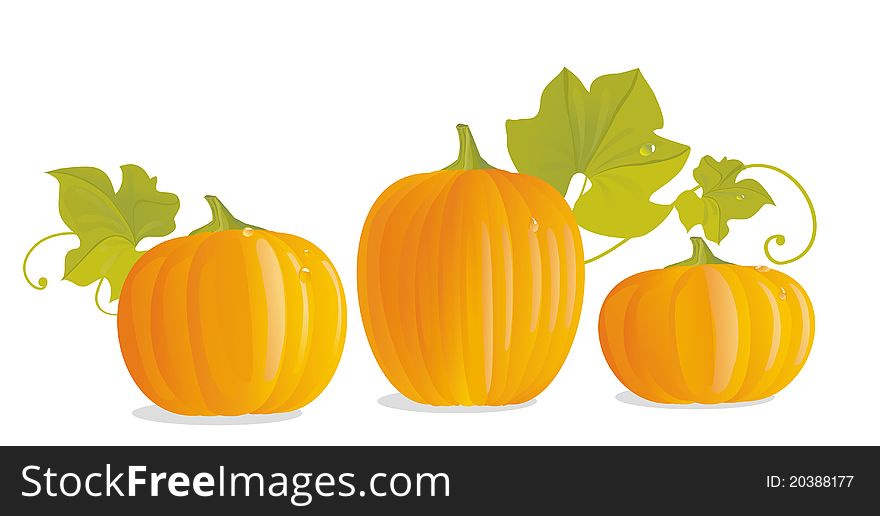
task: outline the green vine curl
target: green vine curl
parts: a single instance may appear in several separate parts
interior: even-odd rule
[[[772,235],[765,240],[764,247],[765,256],[774,264],[781,265],[791,263],[800,259],[808,253],[815,241],[817,230],[817,219],[815,209],[811,199],[804,188],[792,175],[777,167],[765,164],[752,164],[744,166],[743,170],[753,168],[762,168],[772,170],[782,175],[792,182],[799,189],[807,204],[810,212],[812,224],[812,228],[810,240],[801,253],[787,260],[779,260],[773,257],[769,248],[771,242],[775,242],[776,246],[781,246],[785,244],[786,239],[784,235],[780,234]]]

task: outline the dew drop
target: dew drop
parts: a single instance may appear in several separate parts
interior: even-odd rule
[[[308,255],[310,252],[310,250],[309,249],[305,249],[303,250],[304,254]]]
[[[762,265],[754,267],[756,268],[754,269],[759,272],[767,272],[770,270],[769,267]]]
[[[249,237],[253,235],[254,231],[252,228],[248,227],[247,227],[242,230],[242,235],[246,237]]]
[[[642,156],[649,156],[653,154],[655,152],[656,148],[654,144],[650,143],[645,143],[647,144],[644,144],[640,147],[639,152]]]
[[[539,228],[539,224],[537,220],[533,217],[530,219],[530,223],[529,227],[532,232],[537,232]]]
[[[779,292],[778,296],[780,300],[785,301],[787,297],[787,295],[785,289],[781,287]]]
[[[299,274],[299,279],[303,282],[309,282],[311,278],[310,269],[306,267],[304,267],[300,269]]]
[[[740,201],[745,199],[747,197],[743,194],[738,194],[735,199]]]

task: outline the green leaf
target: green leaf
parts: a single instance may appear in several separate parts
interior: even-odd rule
[[[746,219],[752,217],[766,204],[774,205],[773,200],[761,184],[752,179],[737,180],[737,176],[746,168],[741,161],[724,158],[719,162],[710,156],[704,156],[693,174],[695,179],[702,190],[702,196],[698,196],[694,191],[687,191],[678,196],[674,204],[682,223],[688,231],[698,224],[703,226],[705,237],[718,244],[729,232],[728,221],[732,219]]]
[[[663,118],[655,96],[639,70],[598,77],[588,91],[577,77],[566,68],[543,91],[538,115],[531,119],[507,120],[508,147],[512,160],[520,173],[541,177],[564,195],[575,173],[584,173],[592,185],[575,203],[574,212],[579,225],[593,233],[624,238],[644,235],[661,223],[672,209],[672,205],[661,205],[649,201],[651,195],[673,178],[684,167],[689,151],[688,146],[657,136],[654,132],[663,126]]]
[[[48,172],[59,181],[59,210],[63,221],[79,238],[80,246],[69,251],[65,258],[65,279],[83,287],[106,277],[111,287],[111,301],[118,298],[126,276],[142,253],[135,248],[142,238],[164,236],[175,230],[174,218],[179,208],[179,199],[175,194],[157,191],[156,177],[149,177],[145,171],[136,165],[123,165],[122,170],[122,185],[116,193],[107,175],[99,169],[91,167],[66,168]]]

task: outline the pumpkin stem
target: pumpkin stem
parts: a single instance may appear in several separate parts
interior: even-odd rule
[[[711,251],[705,241],[699,237],[690,237],[693,249],[693,253],[692,257],[686,260],[668,266],[666,268],[678,266],[694,266],[710,264],[731,264],[718,258],[711,252]]]
[[[264,229],[255,225],[244,222],[234,217],[221,201],[215,196],[206,194],[205,199],[211,208],[212,216],[211,222],[191,232],[190,235],[194,235],[204,233],[247,228],[256,229]]]
[[[472,134],[468,126],[464,124],[458,124],[456,128],[458,132],[459,144],[460,145],[458,159],[442,170],[471,170],[492,169],[496,168],[486,162],[480,155]]]

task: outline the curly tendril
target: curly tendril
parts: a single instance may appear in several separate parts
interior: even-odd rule
[[[23,275],[28,284],[36,290],[44,290],[48,284],[48,281],[46,277],[40,277],[35,285],[28,276],[27,271],[27,261],[34,250],[45,241],[61,236],[74,235],[74,232],[61,232],[47,236],[38,241],[29,249],[24,258],[22,266]]]
[[[803,186],[790,174],[779,168],[771,165],[763,164],[752,164],[744,166],[743,170],[751,168],[765,168],[779,173],[788,179],[799,189],[807,204],[810,211],[812,223],[812,230],[810,239],[807,245],[803,251],[792,258],[785,260],[778,260],[771,255],[769,247],[771,242],[775,242],[776,246],[781,246],[785,244],[786,240],[785,236],[781,234],[772,235],[765,240],[764,247],[765,256],[774,264],[781,265],[791,263],[798,260],[807,254],[813,245],[815,241],[817,230],[817,218],[813,203]]]
[[[95,291],[94,300],[96,307],[103,313],[110,316],[115,316],[118,314],[107,311],[100,305],[99,296],[100,290],[106,278],[101,278],[98,283],[97,287]]]

